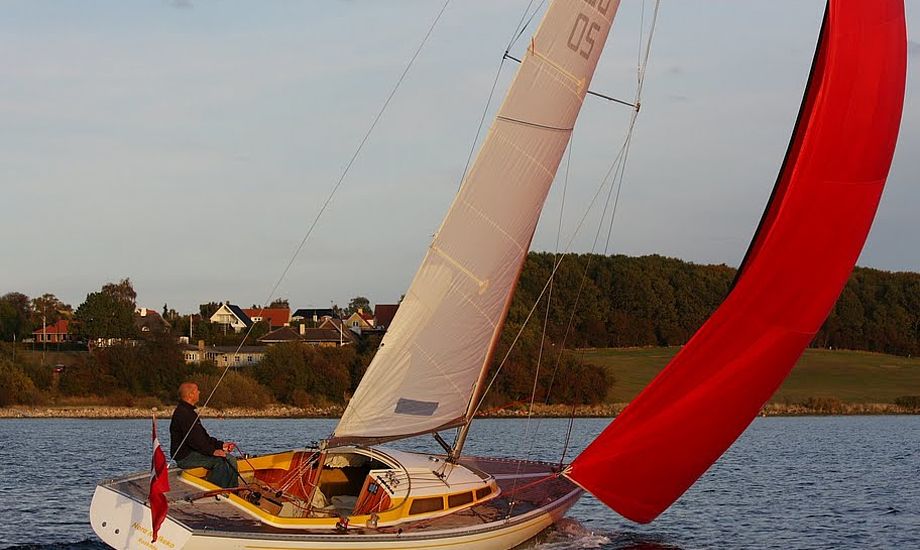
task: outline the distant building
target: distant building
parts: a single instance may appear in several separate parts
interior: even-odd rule
[[[249,309],[242,309],[243,313],[247,315],[252,322],[268,322],[271,330],[272,329],[288,326],[291,319],[291,313],[289,308],[253,308]]]
[[[264,344],[270,344],[268,345],[292,342],[300,342],[302,339],[298,331],[291,327],[282,327],[266,334],[259,338],[258,341]]]
[[[349,329],[358,334],[361,334],[361,331],[375,328],[376,324],[373,315],[364,312],[363,308],[357,308],[359,309],[346,319],[345,320],[345,324]]]
[[[68,332],[70,321],[61,319],[52,324],[33,331],[34,343],[60,343],[72,341],[74,337]]]
[[[260,363],[264,357],[266,348],[262,346],[244,346],[240,348],[236,346],[205,346],[203,339],[197,346],[191,345],[183,345],[183,358],[187,364],[196,364],[205,361],[210,361],[220,368],[232,367],[236,368],[256,365]]]
[[[247,314],[239,307],[228,302],[224,302],[209,319],[210,322],[228,326],[234,330],[234,332],[239,332],[249,327],[253,322]]]
[[[305,321],[319,324],[326,318],[331,318],[335,317],[334,309],[329,308],[302,308],[296,310],[291,317],[291,321]]]
[[[399,304],[377,304],[374,310],[375,314],[375,327],[384,329],[388,329],[399,307]]]
[[[273,331],[259,338],[259,342],[270,345],[294,342],[316,346],[342,346],[357,343],[357,337],[353,332],[344,328],[339,320],[338,325],[334,324],[332,319],[326,318],[320,328],[310,328],[303,324],[299,325],[299,331],[289,327],[285,327]]]
[[[306,328],[304,331],[303,340],[305,344],[316,346],[328,347],[349,345],[355,343],[357,339],[354,333],[349,330],[342,330],[334,328]]]
[[[163,333],[168,332],[171,328],[170,323],[165,320],[156,310],[142,307],[135,310],[134,319],[134,324],[139,334],[143,335],[153,333]]]

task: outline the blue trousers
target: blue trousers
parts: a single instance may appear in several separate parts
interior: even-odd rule
[[[227,457],[207,456],[192,450],[187,456],[180,460],[176,461],[179,467],[183,469],[187,469],[203,467],[209,470],[207,480],[216,485],[223,488],[229,488],[238,486],[238,478],[237,459],[229,454]]]

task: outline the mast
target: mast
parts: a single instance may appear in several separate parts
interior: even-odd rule
[[[544,203],[569,140],[619,4],[618,0],[555,0],[548,8],[524,55],[517,73],[481,147],[373,359],[337,427],[329,444],[381,442],[462,427],[450,456],[460,456],[491,360]]]
[[[455,442],[448,455],[448,460],[455,463],[460,457],[472,423],[480,402],[489,370],[489,366],[492,362],[504,325],[511,303],[510,297],[505,306],[502,316],[502,322],[497,326],[483,367],[480,376],[477,381],[465,416],[466,422],[460,426]],[[521,263],[511,295],[513,296],[525,264]]]

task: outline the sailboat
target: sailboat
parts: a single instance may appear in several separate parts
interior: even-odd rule
[[[881,196],[897,140],[905,87],[907,47],[903,0],[829,0],[805,96],[775,189],[728,297],[673,360],[603,433],[569,464],[465,456],[462,451],[530,241],[618,7],[617,0],[555,0],[547,10],[474,163],[432,243],[379,350],[331,436],[317,446],[240,460],[242,487],[225,491],[207,482],[204,470],[170,470],[169,511],[156,542],[151,542],[151,515],[146,501],[149,471],[99,483],[90,510],[91,525],[103,541],[116,548],[425,548],[512,549],[554,523],[587,491],[628,519],[651,522],[684,493],[744,431],[793,366],[830,311],[861,251]],[[388,449],[386,442],[432,434],[444,447],[444,453],[422,454]],[[456,440],[449,446],[438,433],[457,428]]]

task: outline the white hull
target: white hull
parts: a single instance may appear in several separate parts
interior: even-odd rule
[[[257,535],[242,536],[226,533],[194,534],[184,526],[167,518],[160,529],[157,543],[152,543],[150,535],[150,512],[147,506],[104,487],[97,487],[90,513],[92,526],[102,541],[114,548],[153,548],[165,550],[201,550],[222,549],[231,550],[274,549],[319,550],[371,548],[387,549],[452,550],[459,548],[474,548],[484,550],[509,550],[531,539],[563,517],[583,492],[577,489],[551,507],[533,511],[512,521],[501,521],[483,525],[473,533],[464,528],[404,536],[360,534],[298,535],[276,534],[271,536]]]
[[[198,523],[187,521],[178,502],[161,526],[157,543],[151,542],[151,520],[150,511],[139,492],[149,478],[145,473],[100,484],[96,489],[90,509],[90,518],[93,529],[104,542],[114,548],[144,548],[164,550],[244,549],[248,550],[293,549],[303,550],[320,549],[446,549],[473,548],[487,550],[507,550],[526,542],[562,518],[584,492],[572,483],[563,492],[558,492],[543,506],[513,508],[513,514],[473,525],[459,523],[448,518],[443,518],[422,529],[408,529],[398,532],[394,529],[378,530],[355,525],[344,532],[314,530],[310,532],[272,528],[253,519],[238,521],[232,526],[213,515],[214,522]],[[215,509],[235,510],[223,497],[219,503],[211,496],[205,516],[210,516]],[[518,483],[525,484],[534,478],[525,476]]]

